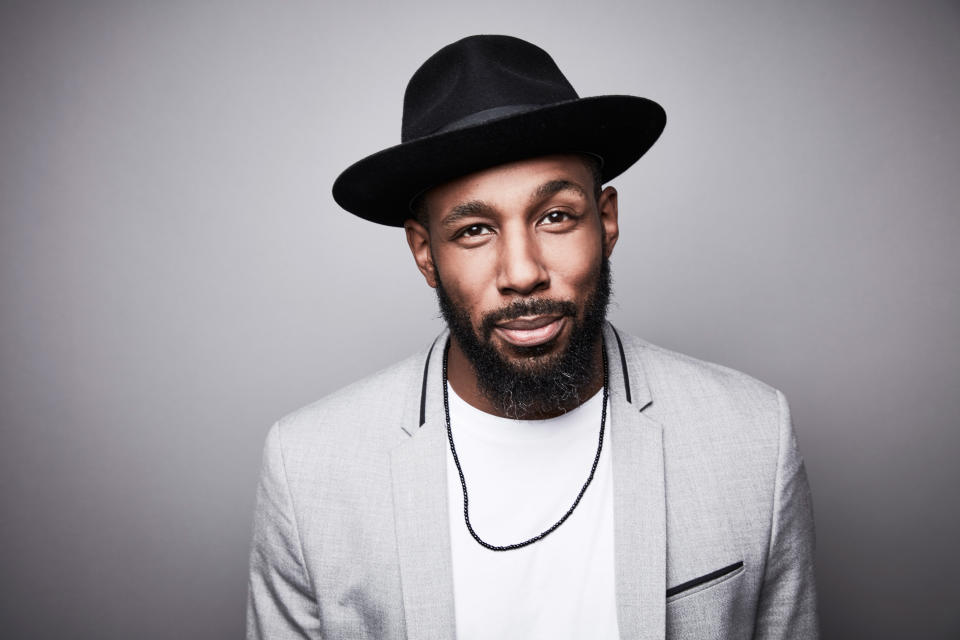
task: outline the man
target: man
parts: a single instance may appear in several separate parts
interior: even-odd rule
[[[654,143],[665,125],[664,111],[652,101],[626,95],[580,99],[548,55],[528,42],[503,36],[474,36],[444,47],[415,72],[405,96],[401,144],[359,161],[339,176],[333,195],[349,212],[376,222],[404,227],[413,258],[429,286],[434,287],[449,329],[422,353],[280,420],[267,437],[252,551],[248,624],[249,638],[814,638],[817,634],[810,496],[785,401],[778,391],[739,373],[664,350],[618,331],[604,320],[611,285],[608,260],[618,239],[617,191],[601,184],[627,169]]]

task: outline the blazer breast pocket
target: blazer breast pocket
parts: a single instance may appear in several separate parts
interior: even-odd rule
[[[666,594],[666,600],[668,604],[692,595],[713,589],[743,574],[744,570],[743,560],[723,567],[683,582],[667,589]]]
[[[753,598],[750,597],[748,576],[743,560],[707,572],[669,587],[666,600],[666,640],[716,640],[721,637],[725,640],[750,640],[753,630]]]

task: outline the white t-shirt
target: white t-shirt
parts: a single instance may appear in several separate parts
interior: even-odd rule
[[[458,640],[613,639],[618,637],[614,580],[613,485],[609,440],[609,406],[604,444],[596,474],[573,514],[557,530],[531,545],[510,551],[491,551],[476,543],[465,526],[459,477],[448,446],[448,488],[456,626]],[[468,489],[471,524],[482,540],[498,546],[522,542],[549,528],[567,512],[586,480],[596,454],[601,415],[602,391],[574,410],[553,419],[526,421],[507,420],[479,411],[460,398],[448,384],[451,428]]]

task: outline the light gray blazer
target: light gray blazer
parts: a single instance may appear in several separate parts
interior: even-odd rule
[[[649,640],[671,638],[814,638],[818,637],[813,562],[813,525],[809,488],[782,393],[741,373],[674,353],[616,331],[609,324],[605,330],[611,412],[608,425],[613,464],[617,611],[621,638]],[[283,418],[268,432],[258,493],[251,560],[247,623],[247,638],[368,638],[451,639],[455,633],[447,494],[445,422],[442,403],[441,370],[445,333],[430,349]]]

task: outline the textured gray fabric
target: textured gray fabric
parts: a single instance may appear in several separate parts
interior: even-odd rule
[[[784,399],[781,393],[743,374],[677,354],[621,333],[629,376],[625,377],[614,332],[608,325],[605,334],[610,374],[610,444],[613,456],[617,611],[622,638],[816,638],[818,634],[813,566],[813,527],[810,494]],[[442,334],[430,356],[424,425],[418,426],[424,352],[279,420],[267,437],[255,518],[248,607],[248,638],[453,638],[455,634],[445,468],[446,441],[441,390]],[[667,598],[665,590],[740,562],[744,567]]]

